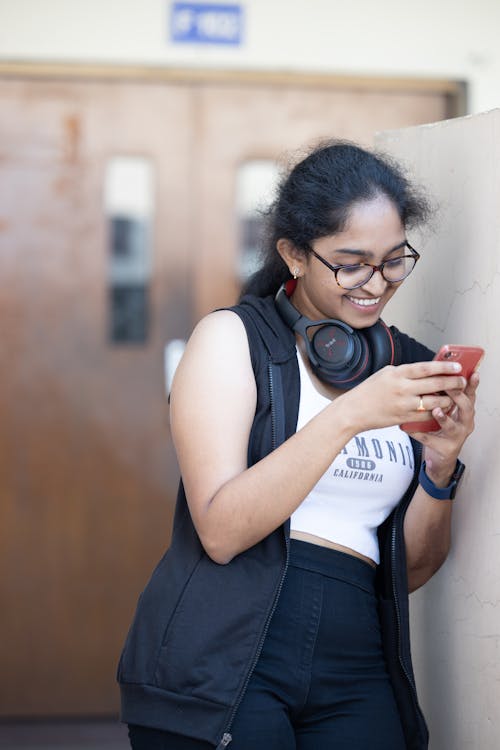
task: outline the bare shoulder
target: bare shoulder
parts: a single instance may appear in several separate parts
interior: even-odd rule
[[[217,310],[202,318],[195,327],[188,343],[194,346],[217,343],[223,344],[230,336],[229,345],[238,345],[248,350],[248,344],[245,327],[240,317],[234,312],[230,310]]]
[[[189,340],[173,381],[171,400],[173,405],[181,390],[187,388],[190,393],[194,389],[208,398],[245,392],[250,395],[255,389],[255,381],[252,368],[248,340],[244,325],[237,313],[227,310],[221,310],[209,314],[198,322]]]

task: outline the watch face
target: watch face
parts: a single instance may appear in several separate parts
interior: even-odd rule
[[[457,465],[454,473],[453,478],[456,482],[458,484],[465,470],[465,466],[462,462],[458,461],[457,460]]]
[[[465,465],[457,459],[457,463],[454,472],[452,476],[452,480],[450,484],[450,499],[454,498],[456,494],[460,481],[465,470]]]

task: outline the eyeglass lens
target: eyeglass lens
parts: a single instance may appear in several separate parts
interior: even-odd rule
[[[337,270],[337,281],[340,286],[347,289],[353,289],[367,283],[375,270],[368,265],[358,264],[350,266],[342,267]],[[409,275],[415,266],[416,258],[410,255],[406,255],[386,261],[383,265],[382,274],[386,281],[393,282],[401,281]]]

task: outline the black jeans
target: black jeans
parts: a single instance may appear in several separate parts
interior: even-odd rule
[[[374,586],[375,570],[365,562],[348,554],[291,539],[290,564],[278,604],[270,625],[259,660],[230,730],[233,739],[227,750],[368,750],[404,750],[406,746],[393,693],[384,662]],[[133,750],[209,750],[214,747],[207,743],[157,730],[130,726],[129,731]]]

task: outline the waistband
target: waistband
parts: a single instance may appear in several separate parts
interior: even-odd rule
[[[376,571],[370,564],[350,554],[337,550],[291,538],[290,543],[290,552],[289,565],[298,568],[321,574],[327,577],[341,580],[364,589],[370,592],[374,592]]]

